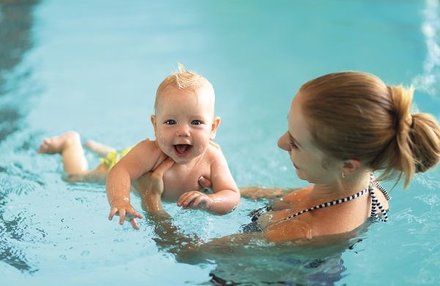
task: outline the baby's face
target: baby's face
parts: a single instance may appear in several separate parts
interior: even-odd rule
[[[152,121],[155,131],[156,139],[160,148],[163,152],[177,163],[185,164],[204,153],[209,145],[209,141],[213,138],[218,124],[214,117],[213,94],[211,89],[201,87],[197,90],[185,89],[178,89],[173,86],[168,86],[162,91],[157,100],[156,111],[156,115],[152,117]]]

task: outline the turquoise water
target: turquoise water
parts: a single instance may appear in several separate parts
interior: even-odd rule
[[[117,285],[125,282],[134,285],[210,285],[210,273],[246,285],[258,285],[285,281],[285,285],[311,284],[310,271],[294,261],[300,256],[274,247],[210,257],[206,262],[193,264],[177,263],[172,255],[156,247],[153,230],[149,222],[142,222],[140,232],[107,220],[108,206],[102,185],[68,184],[63,181],[59,156],[39,156],[35,151],[42,138],[73,129],[90,138],[118,147],[125,147],[153,134],[149,121],[156,87],[166,75],[175,70],[179,62],[211,79],[217,94],[217,113],[223,120],[217,138],[225,153],[238,184],[290,187],[304,185],[293,173],[288,156],[276,147],[276,141],[286,128],[286,117],[291,98],[303,82],[324,73],[342,70],[361,70],[375,73],[389,83],[416,86],[415,107],[440,117],[439,74],[439,2],[434,0],[236,1],[150,1],[132,0],[24,1],[14,4],[0,1],[0,285],[44,285],[60,282],[66,285]],[[440,281],[440,193],[440,172],[438,168],[418,177],[407,191],[396,190],[392,192],[390,219],[389,223],[373,225],[360,243],[342,254],[344,270],[336,285],[437,285]],[[244,200],[236,212],[220,217],[180,210],[171,204],[166,206],[184,233],[195,233],[207,240],[236,232],[248,219],[245,214],[262,204]],[[88,154],[92,166],[99,161]],[[140,210],[140,201],[134,198],[134,205]]]

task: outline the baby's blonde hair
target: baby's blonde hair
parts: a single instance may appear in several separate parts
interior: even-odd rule
[[[193,71],[187,70],[184,65],[179,63],[178,66],[178,71],[166,77],[161,83],[158,88],[156,92],[156,97],[154,107],[157,108],[157,104],[159,96],[166,87],[171,86],[181,90],[190,89],[188,90],[196,91],[202,87],[206,87],[206,88],[210,89],[212,96],[212,101],[213,107],[215,104],[215,94],[214,89],[211,83],[204,77],[198,74]]]

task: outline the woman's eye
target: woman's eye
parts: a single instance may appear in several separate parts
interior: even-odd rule
[[[192,120],[191,123],[193,125],[199,125],[203,124],[203,122],[199,120]]]
[[[298,149],[297,143],[296,145],[295,142],[291,141],[290,141],[290,146],[294,149]]]
[[[164,124],[168,125],[172,125],[176,124],[176,121],[172,119],[169,119],[165,121]]]

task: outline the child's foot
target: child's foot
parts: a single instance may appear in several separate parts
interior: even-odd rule
[[[62,152],[65,148],[71,144],[76,142],[80,142],[80,136],[77,132],[73,131],[69,131],[60,135],[44,139],[40,146],[38,150],[39,153],[48,154],[62,153]]]
[[[92,140],[89,140],[83,145],[91,151],[99,155],[104,156],[111,152],[115,151],[115,149],[100,143]]]

